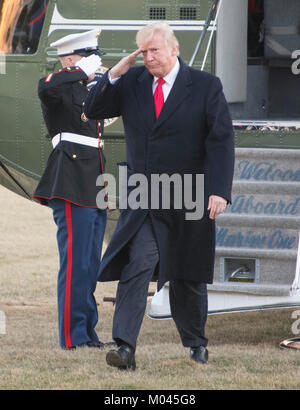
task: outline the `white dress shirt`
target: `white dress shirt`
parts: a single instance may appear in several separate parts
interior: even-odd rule
[[[165,82],[162,86],[164,97],[164,101],[166,101],[169,94],[175,81],[180,68],[180,64],[178,58],[177,58],[174,66],[172,70],[164,77],[162,78],[166,81]],[[154,77],[153,82],[152,89],[154,94],[156,88],[158,83],[158,77]]]

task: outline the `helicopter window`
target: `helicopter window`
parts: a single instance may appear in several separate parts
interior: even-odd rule
[[[164,7],[150,7],[150,16],[149,14],[150,20],[165,20],[166,18],[166,8]]]
[[[285,59],[290,58],[293,51],[299,49],[300,39],[300,5],[299,0],[289,0],[288,2],[284,2],[277,0],[273,1],[265,0],[265,56],[269,59]]]
[[[3,0],[0,5],[0,51],[6,54],[34,54],[37,50],[40,37],[42,30],[45,17],[49,2],[49,0]]]
[[[197,16],[197,11],[195,7],[181,7],[180,10],[180,19],[183,20],[196,20]]]
[[[249,0],[248,3],[248,57],[259,57],[264,55],[264,0]]]

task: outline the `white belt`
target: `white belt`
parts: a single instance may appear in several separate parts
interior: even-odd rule
[[[66,141],[84,145],[98,148],[99,147],[99,143],[98,139],[91,137],[81,135],[73,133],[63,132],[59,134],[58,134],[52,138],[52,144],[54,149],[57,145],[58,145],[60,141]]]

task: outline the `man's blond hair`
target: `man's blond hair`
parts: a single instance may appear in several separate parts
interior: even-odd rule
[[[136,36],[136,43],[139,48],[142,44],[147,42],[151,40],[155,33],[160,33],[165,37],[166,45],[173,48],[173,47],[177,48],[177,56],[179,53],[179,43],[170,25],[166,22],[156,22],[148,25],[139,30]]]

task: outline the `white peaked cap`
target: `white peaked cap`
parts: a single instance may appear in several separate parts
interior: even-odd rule
[[[83,33],[73,34],[66,36],[55,42],[50,44],[51,47],[56,47],[59,56],[75,54],[77,50],[79,52],[88,49],[90,50],[98,48],[98,38],[102,30],[98,28],[99,29],[94,29]]]

